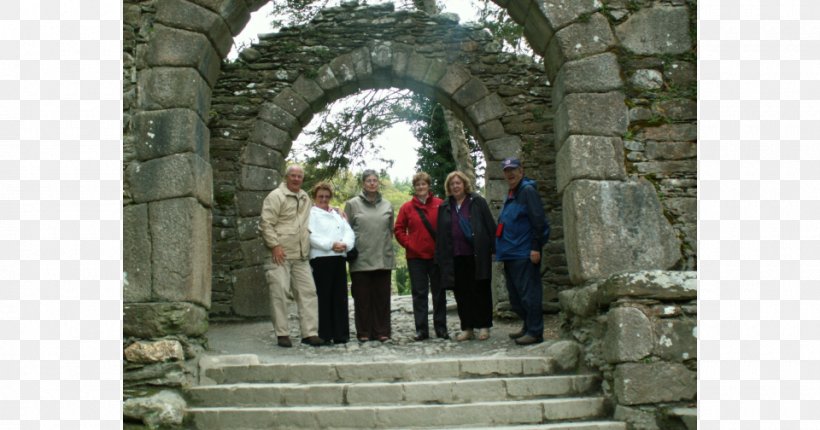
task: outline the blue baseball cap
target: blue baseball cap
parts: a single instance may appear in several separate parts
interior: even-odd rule
[[[518,158],[508,157],[503,160],[501,164],[502,168],[502,170],[505,170],[509,168],[517,168],[521,167],[521,163],[519,159]]]

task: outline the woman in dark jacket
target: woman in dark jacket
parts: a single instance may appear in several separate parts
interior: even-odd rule
[[[441,287],[454,290],[462,332],[456,339],[460,341],[470,340],[476,337],[474,330],[478,329],[478,340],[485,340],[489,338],[489,329],[492,325],[491,260],[495,244],[494,236],[496,225],[486,200],[472,191],[472,187],[466,175],[459,171],[453,171],[446,177],[445,188],[448,197],[439,208],[435,258],[441,270]]]

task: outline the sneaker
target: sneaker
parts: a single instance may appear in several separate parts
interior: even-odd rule
[[[317,336],[312,336],[301,339],[301,343],[312,346],[320,346],[325,344],[325,341]]]
[[[535,337],[528,334],[525,334],[525,335],[515,340],[515,343],[519,345],[528,345],[535,344],[543,342],[543,337]]]
[[[509,333],[509,338],[514,340],[520,338],[526,334],[526,329],[522,327],[519,331],[515,332]]]
[[[288,336],[278,336],[277,339],[277,344],[278,346],[288,348],[292,347],[292,343],[290,337]]]
[[[456,340],[459,341],[463,341],[470,340],[474,338],[474,334],[472,329],[468,329],[468,330],[461,331],[463,332],[457,336]]]
[[[483,341],[489,339],[490,337],[490,333],[489,328],[483,328],[479,329],[479,334],[477,338],[479,341]]]

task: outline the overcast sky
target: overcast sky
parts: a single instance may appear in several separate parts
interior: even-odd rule
[[[415,172],[415,164],[417,160],[416,150],[419,143],[412,134],[408,124],[402,123],[387,130],[376,139],[376,143],[384,147],[386,152],[383,158],[395,160],[393,166],[389,171],[392,178],[410,178]],[[258,40],[257,34],[272,32],[269,15],[272,9],[271,5],[267,4],[251,15],[251,19],[243,31],[235,39],[234,48],[229,55],[228,59],[234,59],[237,55],[235,49],[238,44],[248,46]],[[476,7],[472,4],[472,0],[445,0],[444,5],[444,11],[459,14],[461,24],[476,19]],[[374,163],[366,167],[377,169],[385,167]],[[300,140],[304,138],[304,132],[293,145],[301,145]],[[370,4],[381,3],[385,1],[371,0]],[[306,129],[312,128],[315,124],[311,123]]]

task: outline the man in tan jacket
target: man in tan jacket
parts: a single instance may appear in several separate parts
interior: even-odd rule
[[[309,241],[308,220],[312,203],[307,193],[301,189],[304,177],[304,170],[299,165],[289,165],[286,171],[284,181],[266,197],[263,203],[259,227],[263,238],[272,255],[271,262],[265,265],[271,305],[271,317],[277,337],[277,344],[282,347],[291,347],[288,322],[288,291],[291,291],[297,305],[302,339],[302,343],[314,346],[323,345],[324,341],[318,337],[318,304],[315,286],[309,262],[310,245]]]

